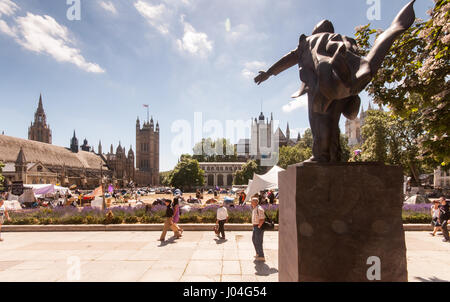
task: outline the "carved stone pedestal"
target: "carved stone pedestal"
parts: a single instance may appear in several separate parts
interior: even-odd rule
[[[403,199],[402,195],[403,175],[401,168],[374,163],[353,163],[321,164],[304,163],[288,167],[286,171],[279,173],[280,218],[279,235],[279,281],[286,282],[311,281],[347,282],[362,281],[371,281],[379,276],[383,282],[398,281],[407,281],[407,273],[406,250],[402,220],[402,209]]]

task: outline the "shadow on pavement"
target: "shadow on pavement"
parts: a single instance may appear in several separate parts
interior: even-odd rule
[[[227,239],[218,239],[216,238],[214,239],[217,245],[222,244],[228,241]]]
[[[175,241],[176,237],[174,236],[168,239],[169,240],[161,241],[160,245],[158,245],[158,247],[162,247],[167,246],[167,245],[176,243]]]
[[[450,282],[449,280],[445,280],[437,278],[437,277],[426,278],[420,277],[415,277],[416,280],[423,282]]]
[[[274,268],[270,268],[266,263],[259,261],[254,261],[256,273],[255,274],[259,276],[269,276],[270,274],[274,274],[278,273],[278,270]]]

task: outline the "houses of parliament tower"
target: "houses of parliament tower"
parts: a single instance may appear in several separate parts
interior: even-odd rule
[[[49,126],[46,121],[46,115],[43,108],[42,99],[42,95],[40,95],[38,107],[35,113],[34,117],[34,121],[29,128],[28,133],[28,139],[31,140],[45,143],[52,144],[52,133]]]

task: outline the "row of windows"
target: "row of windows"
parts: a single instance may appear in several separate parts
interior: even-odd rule
[[[238,167],[218,167],[212,166],[208,166],[204,168],[202,168],[206,171],[228,171],[233,172],[231,171],[236,171],[240,168]]]
[[[150,161],[148,160],[140,160],[140,168],[150,168]]]
[[[147,143],[141,143],[141,149],[139,149],[143,152],[147,152],[150,151],[149,144]]]

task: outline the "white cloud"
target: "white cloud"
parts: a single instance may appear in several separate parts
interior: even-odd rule
[[[48,15],[42,16],[33,14],[28,12],[25,17],[18,17],[15,19],[16,25],[13,29],[4,24],[0,25],[0,29],[5,33],[15,37],[16,42],[28,50],[39,53],[45,53],[49,55],[59,62],[68,62],[74,64],[83,70],[94,73],[101,73],[105,72],[100,66],[94,63],[87,62],[81,54],[79,49],[69,46],[75,43],[70,39],[68,29],[60,24],[54,19]]]
[[[184,25],[184,35],[182,39],[178,39],[177,43],[179,50],[189,52],[190,54],[197,55],[201,57],[207,56],[213,49],[213,42],[209,40],[207,34],[202,32],[197,32],[194,27],[190,24],[184,21],[184,17],[182,16],[181,20]]]
[[[292,101],[282,107],[283,112],[288,113],[289,113],[298,109],[302,108],[306,109],[308,106],[308,102],[307,95],[304,95]]]
[[[101,7],[107,11],[113,14],[113,15],[117,15],[117,10],[113,3],[109,1],[101,1],[100,4]]]
[[[14,14],[18,9],[20,9],[18,5],[13,2],[9,0],[0,0],[0,17],[3,15],[10,16]]]
[[[167,21],[169,20],[170,12],[164,4],[162,3],[158,5],[152,5],[144,1],[140,0],[133,4],[137,10],[147,21],[151,26],[157,29],[160,33],[165,35],[169,33],[169,25]]]
[[[3,20],[0,19],[0,32],[2,32],[11,37],[16,37],[16,34],[13,28],[9,27],[7,23]]]
[[[253,61],[251,62],[247,62],[244,64],[244,68],[241,72],[241,74],[244,78],[248,79],[252,79],[253,78],[257,75],[258,71],[262,70],[267,64],[265,62],[257,61]]]

